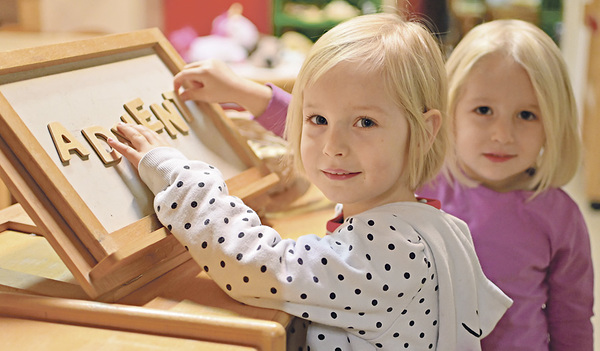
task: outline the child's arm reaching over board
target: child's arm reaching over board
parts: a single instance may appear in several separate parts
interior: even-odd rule
[[[267,86],[239,76],[234,73],[224,62],[216,60],[208,60],[193,63],[186,65],[183,70],[176,75],[174,79],[174,91],[179,94],[180,98],[185,101],[190,100],[202,101],[212,103],[234,103],[238,104],[255,116],[258,116],[265,112],[273,94],[271,89]]]

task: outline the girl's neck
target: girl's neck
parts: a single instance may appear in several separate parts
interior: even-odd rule
[[[344,217],[347,218],[358,214],[377,207],[392,203],[403,202],[418,202],[418,201],[413,193],[408,196],[403,197],[395,200],[396,201],[376,202],[371,204],[367,203],[355,203],[343,204]]]

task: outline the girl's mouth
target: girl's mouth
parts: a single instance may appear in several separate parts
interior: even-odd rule
[[[326,169],[321,172],[328,178],[334,180],[344,180],[352,178],[360,174],[360,172],[351,172],[339,169]]]
[[[493,162],[505,162],[510,160],[517,156],[516,155],[506,154],[488,153],[484,153],[483,156],[487,158],[489,160]]]

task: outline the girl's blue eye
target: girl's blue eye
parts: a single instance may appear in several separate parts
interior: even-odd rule
[[[533,113],[529,111],[521,111],[519,114],[519,118],[525,120],[525,121],[529,121],[536,120],[537,118],[537,116]]]
[[[364,117],[360,119],[356,124],[357,127],[366,128],[374,127],[376,124],[373,120],[369,118]]]
[[[313,123],[317,125],[327,125],[327,119],[324,117],[320,115],[314,115],[309,118],[309,120]]]
[[[481,107],[477,107],[475,110],[476,113],[482,115],[487,115],[491,114],[492,111],[490,107],[486,106],[479,106]]]

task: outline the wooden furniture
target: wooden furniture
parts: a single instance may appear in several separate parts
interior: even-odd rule
[[[106,138],[110,137],[123,139],[113,126],[118,122],[142,124],[162,134],[164,140],[192,158],[201,158],[219,168],[225,176],[231,193],[241,198],[259,212],[268,199],[266,192],[278,182],[278,177],[261,162],[218,105],[182,103],[172,91],[173,76],[186,64],[158,30],[141,31],[0,53],[0,177],[42,232],[89,296],[97,300],[114,301],[189,259],[189,254],[157,220],[152,205],[152,195],[141,181],[134,169],[117,154],[107,150]]]
[[[230,298],[191,260],[187,261],[113,303],[91,301],[68,269],[43,236],[34,234],[40,232],[19,204],[0,211],[0,323],[8,323],[0,331],[0,346],[12,346],[30,350],[84,350],[108,347],[112,349],[134,350],[156,342],[156,350],[166,349],[170,344],[174,349],[223,350],[231,351],[260,350],[285,350],[285,329],[291,318],[282,312],[243,305]],[[265,214],[265,221],[287,237],[294,238],[307,233],[324,233],[324,224],[333,214],[333,206],[316,188],[312,188],[279,212]],[[35,328],[44,328],[37,338],[27,338]],[[64,339],[66,332],[77,332],[75,337]]]

